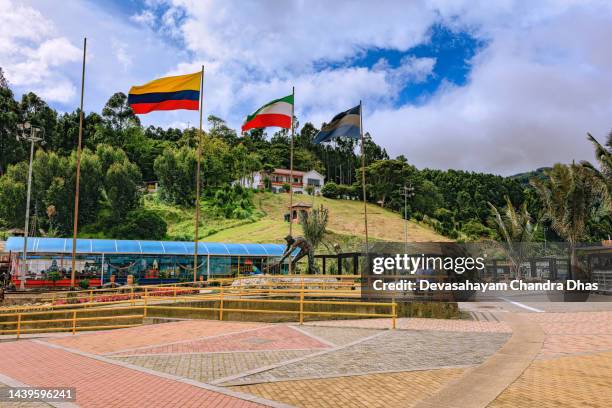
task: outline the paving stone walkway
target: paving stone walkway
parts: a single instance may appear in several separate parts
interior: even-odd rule
[[[0,344],[0,373],[30,386],[49,387],[77,387],[76,403],[82,407],[122,407],[201,407],[225,406],[232,407],[256,407],[260,404],[158,376],[107,363],[94,359],[27,340]]]
[[[114,359],[150,369],[200,381],[207,382],[237,374],[260,367],[271,365],[312,354],[314,350],[277,350],[275,351],[249,352],[217,353],[154,355],[119,357],[113,357]]]
[[[254,330],[249,330],[197,340],[179,342],[117,353],[115,356],[139,354],[167,354],[213,352],[271,350],[290,350],[319,349],[328,348],[329,345],[307,335],[300,331],[285,325],[276,325],[258,328]]]
[[[401,331],[387,331],[376,337],[342,349],[322,354],[289,364],[232,380],[231,385],[297,379],[353,375],[379,372],[400,371],[480,364],[489,356],[496,352],[507,340],[510,335],[502,333],[428,332],[423,331],[415,332]]]
[[[34,341],[24,340],[0,343],[0,383],[7,378],[34,386],[60,386],[69,384],[77,387],[77,403],[85,408],[202,406],[211,407],[251,406],[354,407],[408,407],[433,401],[471,374],[492,365],[500,368],[491,375],[502,388],[489,399],[491,408],[528,407],[610,407],[612,383],[612,312],[600,305],[594,309],[570,305],[549,307],[554,312],[528,313],[517,305],[497,302],[494,309],[485,309],[497,318],[482,321],[403,318],[397,320],[398,330],[389,330],[390,319],[373,319],[309,322],[305,325],[226,322],[199,320],[168,323],[111,331],[86,333]],[[512,317],[525,320],[540,335],[538,343],[520,335],[530,356],[511,381],[499,381],[503,372],[516,366],[516,354],[507,353],[514,324]],[[479,382],[463,389],[460,393],[481,392]],[[45,407],[49,404],[8,405],[0,403],[1,407]],[[448,405],[454,407],[460,399],[451,399]]]
[[[101,354],[116,352],[126,349],[142,347],[148,347],[158,344],[166,344],[172,342],[180,342],[188,340],[222,335],[267,326],[260,323],[228,322],[201,320],[194,320],[141,326],[126,329],[101,332],[82,333],[77,336],[57,338],[48,340],[52,343],[75,349],[92,353]]]
[[[5,408],[48,408],[53,406],[43,402],[0,402],[0,407]],[[0,383],[0,390],[8,388],[8,385]]]
[[[370,408],[381,408],[410,407],[423,398],[433,394],[445,384],[461,375],[464,369],[458,368],[433,370],[375,374],[369,375],[293,381],[274,382],[232,387],[233,390],[255,394],[268,399],[274,399],[281,402],[298,407],[317,408],[357,407]]]
[[[380,332],[381,330],[373,329],[334,327],[308,326],[304,325],[302,326],[295,326],[300,330],[311,335],[331,343],[334,345],[339,346],[351,343],[356,341],[373,335]]]
[[[518,406],[531,408],[584,407],[612,407],[612,353],[598,353],[589,355],[565,357],[554,359],[535,361],[523,374],[520,378],[511,385],[494,401],[488,406],[492,408],[514,408]]]
[[[511,333],[510,327],[504,321],[479,321],[454,319],[450,320],[446,319],[412,318],[399,318],[396,322],[396,329],[437,331],[466,332],[480,332]],[[386,329],[390,328],[389,319],[379,318],[374,319],[358,319],[329,321],[309,322],[304,324],[310,326],[320,326],[343,327],[379,329]]]

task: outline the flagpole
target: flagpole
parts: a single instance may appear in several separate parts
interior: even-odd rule
[[[290,189],[290,195],[289,218],[289,235],[292,236],[293,212],[292,206],[293,200],[293,165],[294,143],[294,121],[295,91],[295,87],[292,87],[292,98],[291,121],[291,129],[290,152],[290,183],[289,181]],[[289,274],[292,274],[293,270],[292,263],[292,257],[290,253],[289,258]]]
[[[204,72],[204,65],[202,65],[201,72],[199,112],[199,126],[197,150],[196,182],[195,222],[194,255],[193,279],[194,285],[197,281],[198,257],[199,226],[200,216],[200,178],[201,156],[202,129],[203,115],[203,94]]]
[[[76,245],[78,226],[79,199],[80,183],[80,171],[82,148],[83,125],[84,115],[83,111],[84,93],[85,68],[86,60],[86,51],[87,39],[84,38],[82,70],[81,92],[80,103],[79,131],[78,136],[77,159],[76,175],[75,198],[74,206],[73,227],[72,253],[71,266],[71,273],[70,288],[73,289],[75,285],[76,259]]]
[[[360,127],[361,149],[362,173],[362,183],[363,195],[364,211],[365,233],[366,255],[369,251],[368,242],[368,233],[367,210],[366,188],[365,165],[365,152],[364,139],[362,119],[363,115],[362,106],[362,102],[360,99]]]

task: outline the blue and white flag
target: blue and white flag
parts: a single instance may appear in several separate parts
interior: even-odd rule
[[[360,105],[352,108],[335,116],[330,123],[322,127],[321,131],[316,136],[314,140],[314,144],[319,144],[340,137],[347,137],[356,139],[360,139],[360,116],[361,112]]]

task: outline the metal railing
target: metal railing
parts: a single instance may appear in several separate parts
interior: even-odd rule
[[[79,317],[79,314],[94,312],[99,312],[99,309],[78,309],[80,310],[32,312],[7,314],[1,316],[4,318],[9,317],[15,317],[15,320],[7,321],[0,321],[0,333],[5,334],[15,334],[18,340],[22,334],[34,333],[68,331],[75,335],[77,331],[88,330],[94,330],[111,329],[132,327],[141,325],[145,314],[116,315],[108,316]],[[141,324],[117,324],[107,325],[79,326],[77,322],[94,321],[103,321],[116,320],[120,319],[141,319]],[[47,319],[33,319],[32,316],[45,316],[50,314],[68,314],[72,317],[67,318]],[[23,325],[53,324],[60,323],[68,323],[72,323],[69,325],[62,324],[57,327],[29,328],[24,328]],[[118,307],[105,309],[104,311],[110,311],[142,309],[142,307]],[[15,326],[15,329],[7,329],[2,326]]]
[[[173,296],[161,296],[151,295],[145,286],[143,294],[137,298],[133,296],[129,301],[131,306],[108,307],[98,304],[96,308],[86,304],[68,305],[74,309],[38,311],[0,314],[0,318],[16,318],[9,321],[0,321],[0,334],[16,334],[17,338],[26,333],[70,331],[75,335],[77,331],[121,328],[137,326],[138,324],[79,326],[77,322],[94,321],[103,321],[121,319],[145,319],[151,311],[210,311],[222,321],[225,314],[234,312],[243,313],[282,314],[296,317],[296,321],[302,324],[306,316],[391,318],[391,328],[396,329],[397,307],[396,302],[367,302],[344,300],[333,300],[341,292],[334,290],[306,289],[304,282],[299,289],[284,289],[270,288],[264,289],[227,286],[220,286],[215,292],[193,295],[185,295],[178,297],[175,291]],[[306,310],[305,306],[318,306],[327,307],[332,306],[379,307],[387,309],[387,313],[369,312],[313,310]],[[295,309],[288,308],[282,309],[251,308],[245,307],[227,307],[228,302],[243,304],[273,304],[294,305]],[[82,317],[82,313],[114,313],[120,311],[141,310],[142,314]],[[70,318],[46,319],[37,320],[31,317],[49,314],[71,314]],[[181,306],[181,304],[206,301],[215,302],[211,307]],[[61,327],[23,328],[24,325],[57,324]],[[320,297],[324,295],[332,300],[308,300],[309,296]],[[14,329],[6,329],[2,326],[14,326]],[[284,299],[274,299],[279,295]],[[71,322],[71,326],[66,326],[66,322]]]

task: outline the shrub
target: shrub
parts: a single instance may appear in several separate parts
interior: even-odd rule
[[[55,284],[61,277],[58,271],[52,271],[47,274],[47,278],[52,281],[54,286],[55,286]]]
[[[470,239],[478,239],[484,237],[490,237],[493,235],[493,231],[485,226],[477,220],[471,220],[462,225],[461,231]]]
[[[83,289],[88,289],[89,287],[89,279],[83,279],[79,281],[79,287],[81,287]]]
[[[140,209],[129,212],[126,218],[121,224],[114,227],[111,231],[112,235],[124,239],[136,239],[161,240],[165,237],[167,229],[167,224],[159,215],[152,211],[143,209]]]
[[[339,189],[337,184],[333,182],[327,182],[323,187],[321,191],[321,192],[324,197],[331,198],[337,198],[339,194]]]
[[[250,217],[255,208],[252,202],[252,191],[244,188],[239,185],[231,186],[227,185],[215,191],[211,201],[212,207],[214,212],[221,217],[237,219],[245,219]]]

